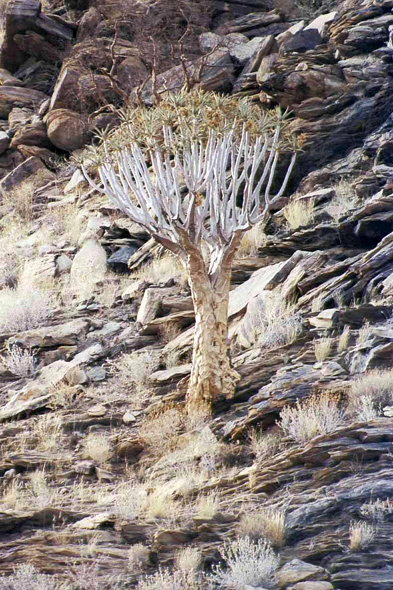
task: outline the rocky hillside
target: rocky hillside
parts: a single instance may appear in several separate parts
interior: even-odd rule
[[[129,1],[118,2],[74,0],[42,6],[37,0],[10,0],[4,11],[0,77],[0,338],[2,345],[0,372],[0,573],[0,589],[68,590],[137,588],[143,590],[271,589],[276,590],[391,590],[393,586],[393,45],[393,0],[279,3],[274,0]],[[231,355],[241,378],[235,395],[213,418],[184,412],[184,396],[190,368],[194,315],[188,280],[178,262],[85,182],[76,160],[92,165],[90,145],[98,145],[97,132],[116,128],[124,118],[133,124],[142,105],[151,107],[182,89],[248,99],[262,110],[280,106],[291,111],[290,126],[303,145],[286,195],[263,233],[259,226],[246,235],[233,270],[229,310]]]

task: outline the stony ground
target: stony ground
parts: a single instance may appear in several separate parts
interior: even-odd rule
[[[266,539],[279,558],[274,579],[262,584],[244,580],[237,588],[266,587],[285,590],[390,590],[393,586],[393,371],[393,207],[392,0],[351,1],[338,5],[268,5],[259,1],[202,3],[186,45],[189,75],[201,89],[248,97],[267,108],[279,104],[292,110],[291,128],[302,135],[302,151],[288,192],[263,234],[258,227],[247,235],[234,265],[229,309],[231,354],[241,378],[235,395],[213,418],[185,412],[184,397],[190,365],[194,316],[188,281],[177,261],[87,185],[71,155],[92,141],[92,128],[119,124],[119,114],[111,108],[139,98],[149,104],[166,85],[176,90],[184,84],[184,67],[161,60],[155,86],[150,79],[136,92],[152,66],[153,45],[144,42],[123,6],[74,4],[45,6],[42,11],[34,0],[12,0],[7,7],[0,73],[0,175],[1,179],[0,338],[3,347],[0,370],[0,534],[0,572],[15,577],[12,588],[25,589],[12,572],[25,563],[50,576],[41,587],[35,573],[26,573],[25,588],[61,588],[129,588],[174,590],[207,588],[206,580],[191,579],[140,581],[162,568],[193,570],[191,557],[179,567],[179,551],[192,547],[206,573],[221,562],[223,544],[242,539]],[[181,37],[185,26],[178,13],[162,10],[163,5],[129,2],[128,14],[164,31],[163,15],[176,21]],[[158,48],[164,56],[168,41],[164,35]],[[234,587],[223,582],[215,588]]]

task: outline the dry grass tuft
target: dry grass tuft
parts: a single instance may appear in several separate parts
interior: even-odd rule
[[[161,414],[148,416],[141,425],[139,429],[139,435],[151,450],[161,455],[168,449],[175,447],[179,434],[184,427],[185,422],[185,418],[183,414],[174,408],[166,411]]]
[[[102,435],[98,434],[89,434],[84,443],[84,453],[86,457],[91,459],[99,464],[103,464],[107,462],[112,458],[113,454],[113,450],[112,446],[106,437]]]
[[[371,326],[369,322],[365,322],[361,329],[358,331],[357,345],[361,345],[365,343],[368,339],[371,333]]]
[[[145,505],[147,497],[145,486],[132,482],[121,485],[115,494],[114,507],[114,511],[117,516],[125,520],[131,520],[139,517]]]
[[[175,557],[175,565],[176,569],[186,573],[196,573],[200,568],[202,560],[202,556],[200,550],[195,547],[186,547],[179,550]]]
[[[328,337],[326,338],[322,338],[314,341],[314,351],[317,362],[323,362],[328,358],[331,353],[332,348],[334,340]]]
[[[248,536],[237,540],[226,543],[219,551],[226,565],[225,569],[220,566],[214,568],[213,580],[223,588],[230,588],[234,590],[244,590],[245,586],[270,588],[274,585],[274,575],[279,565],[279,559],[274,552],[269,542],[264,540],[259,540],[255,543]]]
[[[0,291],[0,332],[18,332],[35,328],[41,326],[44,321],[48,319],[55,309],[55,303],[49,294],[34,288],[29,290],[20,288],[16,289],[9,289],[7,288]]]
[[[220,506],[220,498],[218,492],[214,491],[205,494],[200,496],[197,501],[196,506],[196,515],[198,518],[210,520],[215,518],[219,512]]]
[[[350,543],[349,548],[351,552],[355,552],[363,549],[367,547],[374,539],[376,535],[376,527],[362,521],[352,521],[350,524],[350,535],[349,539]]]
[[[359,511],[361,516],[375,523],[383,522],[387,516],[393,514],[393,500],[389,498],[385,500],[378,499],[374,500],[371,500],[361,506]]]
[[[257,256],[259,248],[263,247],[266,243],[266,235],[263,228],[261,222],[253,227],[243,235],[238,252],[238,258],[244,258],[250,256]]]
[[[149,381],[149,377],[156,368],[158,363],[156,357],[152,351],[147,351],[143,352],[136,352],[124,354],[117,359],[113,361],[108,362],[111,374],[116,378],[116,386],[123,391],[132,395],[132,400],[139,404],[145,403],[150,398]]]
[[[256,321],[257,345],[265,348],[270,349],[289,344],[295,341],[302,329],[302,322],[300,314],[295,310],[293,306],[287,304],[281,300],[278,294],[274,294],[271,298],[267,298],[264,303],[260,302],[260,307]]]
[[[5,577],[6,576],[0,576],[0,590],[56,590],[58,587],[58,581],[53,576],[42,574],[32,565],[28,564],[23,564],[17,566],[13,575]]]
[[[152,260],[149,264],[144,265],[135,275],[139,278],[148,281],[154,284],[166,283],[168,280],[173,279],[182,286],[186,285],[188,280],[187,274],[183,266],[176,256],[171,253],[166,253],[160,257]]]
[[[335,191],[335,196],[325,208],[325,210],[333,219],[337,223],[339,222],[340,218],[348,212],[356,207],[359,201],[354,190],[352,189],[351,185],[348,181],[342,180],[334,187]]]
[[[0,356],[0,362],[13,374],[20,377],[30,377],[34,375],[35,371],[36,358],[35,353],[30,350],[26,349],[25,350],[16,345],[12,346],[8,345],[6,354],[4,356]]]
[[[345,326],[339,338],[337,349],[338,353],[345,351],[348,347],[349,342],[350,338],[350,328],[349,326]]]
[[[263,538],[271,542],[274,547],[283,547],[285,540],[285,516],[284,511],[272,509],[267,509],[259,511],[252,511],[245,514],[241,517],[238,528],[238,533],[240,537],[249,537],[253,539],[258,539]]]
[[[284,216],[290,228],[293,230],[309,225],[313,221],[314,217],[314,201],[311,199],[297,199],[290,202],[283,210]]]

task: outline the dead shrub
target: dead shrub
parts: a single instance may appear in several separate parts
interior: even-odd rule
[[[338,396],[333,394],[325,393],[319,396],[313,395],[304,401],[297,400],[296,404],[292,406],[286,406],[281,412],[279,425],[284,431],[286,435],[300,443],[305,442],[318,435],[330,433],[344,424],[344,412],[340,407],[340,400]]]
[[[348,413],[353,417],[359,420],[371,420],[381,415],[385,405],[391,405],[393,401],[393,369],[382,369],[380,370],[374,370],[360,376],[353,381],[349,390],[348,405]]]

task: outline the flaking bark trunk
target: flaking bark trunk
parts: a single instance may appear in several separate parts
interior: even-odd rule
[[[228,348],[228,307],[231,272],[230,265],[221,267],[215,277],[213,282],[207,271],[201,253],[195,252],[188,260],[187,266],[190,279],[195,315],[195,328],[193,352],[192,369],[187,395],[187,404],[189,409],[206,409],[211,410],[221,401],[231,399],[235,392],[235,388],[240,376],[231,365]]]

